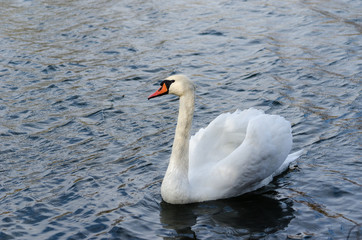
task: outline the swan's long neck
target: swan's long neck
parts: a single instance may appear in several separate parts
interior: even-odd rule
[[[178,169],[186,173],[188,172],[189,156],[189,145],[190,131],[192,123],[193,116],[194,110],[194,96],[193,92],[188,94],[180,97],[180,102],[178,118],[175,134],[170,161],[170,164],[177,166]]]
[[[169,164],[161,188],[161,193],[164,200],[171,203],[184,203],[190,199],[190,188],[188,179],[189,161],[189,139],[194,110],[194,92],[191,91],[180,97],[180,101],[178,118],[174,140]]]

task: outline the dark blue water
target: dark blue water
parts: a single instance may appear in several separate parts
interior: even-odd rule
[[[301,1],[105,1],[39,1],[5,0],[0,2],[0,239],[362,239],[361,85],[362,71],[362,4],[361,0]],[[198,85],[193,133],[223,112],[253,107],[284,116],[292,123],[294,138],[293,150],[306,149],[297,165],[262,189],[237,198],[180,206],[169,205],[161,200],[160,187],[171,150],[178,106],[177,98],[168,96],[156,101],[147,101],[147,96],[157,88],[160,81],[174,73],[185,73]]]

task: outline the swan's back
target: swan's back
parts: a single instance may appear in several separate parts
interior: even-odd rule
[[[259,115],[263,114],[263,111],[250,108],[252,109],[241,111],[237,110],[233,113],[225,113],[220,115],[216,118],[205,128],[200,129],[190,140],[190,168],[196,168],[205,164],[210,164],[215,163],[223,159],[238,147],[244,140],[246,134],[246,130],[250,119],[254,118]]]
[[[243,110],[232,113],[222,114],[214,120],[205,128],[196,133],[190,140],[189,179],[200,198],[206,197],[210,199],[224,198],[239,195],[256,189],[270,182],[273,175],[283,164],[287,157],[292,145],[292,139],[290,123],[282,117],[274,115],[267,115],[262,111],[254,109]]]

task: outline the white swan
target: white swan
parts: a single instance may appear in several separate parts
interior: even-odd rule
[[[240,195],[257,189],[269,183],[274,176],[286,170],[290,163],[300,156],[301,151],[288,155],[292,145],[292,139],[290,123],[280,116],[264,114],[261,110],[251,109],[222,114],[212,121],[205,129],[201,129],[189,140],[190,131],[194,112],[194,85],[185,75],[172,75],[162,82],[160,87],[155,93],[150,95],[148,99],[167,94],[173,94],[180,97],[178,120],[170,160],[161,188],[161,194],[164,201],[173,204],[182,204],[227,198]]]

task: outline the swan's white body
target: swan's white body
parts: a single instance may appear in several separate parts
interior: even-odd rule
[[[274,176],[284,171],[292,161],[299,157],[300,152],[288,155],[292,146],[292,137],[290,123],[282,117],[274,115],[267,115],[263,111],[252,109],[230,113],[222,114],[212,121],[205,129],[201,129],[190,139],[190,132],[194,109],[194,85],[188,78],[182,75],[175,75],[166,79],[174,81],[169,85],[167,93],[174,94],[180,97],[180,107],[171,157],[161,188],[161,194],[164,201],[174,204],[181,204],[226,198],[240,195],[257,189],[269,183]]]

